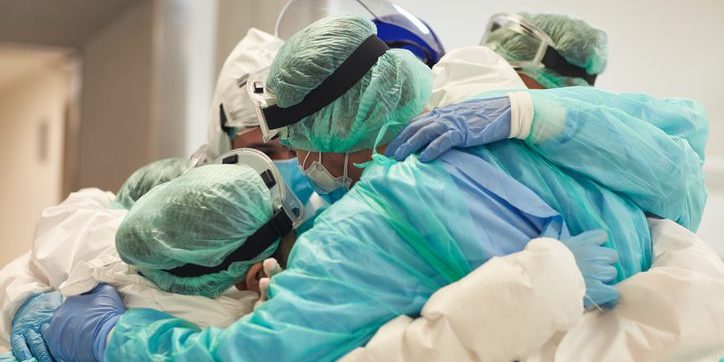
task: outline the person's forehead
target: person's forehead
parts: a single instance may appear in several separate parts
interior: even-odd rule
[[[257,127],[245,129],[238,133],[232,142],[232,148],[252,148],[263,152],[273,160],[281,160],[293,158],[295,155],[293,151],[281,145],[279,139],[275,139],[268,142],[264,142],[263,135],[261,128]]]

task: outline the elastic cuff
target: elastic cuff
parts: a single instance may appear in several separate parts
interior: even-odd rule
[[[531,95],[527,92],[513,92],[506,95],[510,98],[511,108],[511,128],[509,138],[516,138],[524,140],[530,135],[534,112],[533,101]]]

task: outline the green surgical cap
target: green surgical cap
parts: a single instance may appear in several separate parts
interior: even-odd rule
[[[116,235],[116,248],[122,260],[135,267],[162,290],[180,294],[199,295],[214,298],[243,279],[249,266],[272,255],[279,244],[279,239],[253,260],[232,263],[228,269],[217,273],[193,277],[177,277],[163,270],[189,264],[195,264],[210,267],[217,266],[230,254],[245,243],[246,239],[272,218],[273,213],[270,192],[259,175],[252,169],[246,166],[230,165],[209,165],[193,169],[181,176],[152,190],[136,202],[120,225]]]
[[[379,58],[377,62],[354,86],[333,102],[317,112],[288,127],[288,135],[280,140],[288,147],[312,151],[343,153],[373,148],[382,130],[378,144],[386,144],[414,117],[422,112],[431,91],[431,70],[407,50],[391,49]],[[268,87],[276,96],[277,105],[283,108],[299,104],[308,93],[319,85],[336,70],[361,43],[377,31],[372,21],[358,17],[343,16],[324,18],[308,26],[288,39],[275,58],[270,68]]]
[[[152,162],[142,167],[134,172],[124,183],[119,190],[116,197],[116,203],[120,204],[123,208],[130,209],[139,198],[156,186],[174,179],[179,176],[185,171],[188,160],[183,158],[170,158]]]
[[[599,74],[603,72],[607,61],[607,36],[605,32],[593,27],[582,20],[563,15],[553,14],[537,14],[519,13],[520,16],[546,33],[554,42],[558,51],[569,63],[584,68],[588,74]],[[502,29],[491,34],[490,40],[496,45],[493,49],[509,61],[518,61],[522,59],[531,59],[537,48],[526,44],[526,37],[514,32]],[[568,86],[588,86],[589,84],[582,78],[562,76],[556,72],[545,68],[539,68],[523,67],[520,72],[532,78],[546,88],[554,88]]]

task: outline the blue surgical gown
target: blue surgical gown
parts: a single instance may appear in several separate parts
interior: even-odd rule
[[[620,252],[619,279],[643,270],[650,264],[650,243],[644,210],[624,192],[628,189],[612,190],[605,185],[614,175],[598,180],[556,158],[555,152],[546,153],[545,144],[562,138],[548,137],[529,144],[515,140],[464,150],[452,150],[433,163],[423,165],[413,156],[398,164],[378,156],[348,195],[320,215],[312,229],[302,235],[293,249],[287,270],[273,278],[270,290],[271,299],[256,311],[224,330],[212,328],[202,330],[187,322],[157,311],[142,309],[130,310],[120,319],[105,354],[108,360],[182,359],[189,360],[332,360],[365,343],[383,323],[401,314],[416,316],[433,291],[458,279],[492,257],[521,250],[530,239],[541,235],[564,239],[568,233],[603,227],[611,232],[610,245]]]
[[[588,87],[573,87],[530,92],[534,105],[534,118],[531,134],[525,142],[537,153],[569,174],[590,179],[610,190],[629,199],[647,213],[672,220],[695,232],[700,224],[707,196],[703,172],[704,150],[708,134],[708,119],[703,106],[690,100],[678,98],[657,98],[642,94],[616,94]]]
[[[128,310],[114,330],[105,357],[109,360],[181,359],[192,360],[256,361],[270,358],[281,361],[318,361],[333,360],[367,341],[383,323],[401,314],[416,316],[434,291],[459,279],[495,255],[506,255],[523,249],[530,239],[542,235],[560,239],[568,236],[562,217],[526,187],[479,157],[457,150],[430,164],[419,163],[414,155],[401,163],[379,158],[366,168],[362,178],[344,198],[328,208],[317,220],[313,228],[301,235],[292,251],[287,270],[274,277],[270,289],[271,299],[254,312],[224,330],[212,328],[200,330],[189,323],[160,312],[144,309]]]

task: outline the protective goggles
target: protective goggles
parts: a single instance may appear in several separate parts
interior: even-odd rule
[[[253,75],[247,83],[247,91],[253,107],[258,118],[264,141],[268,141],[279,135],[286,136],[288,126],[294,124],[326,107],[355,85],[376,63],[379,58],[390,48],[374,34],[365,40],[337,69],[318,86],[307,94],[301,102],[295,105],[284,108],[277,106],[276,98],[266,85],[268,74],[268,68]]]
[[[258,150],[246,148],[239,148],[231,151],[221,156],[216,160],[215,164],[244,165],[250,167],[259,174],[270,192],[274,212],[272,218],[246,239],[244,243],[229,255],[218,265],[211,267],[194,264],[187,264],[164,271],[179,277],[196,277],[204,275],[217,273],[228,269],[231,263],[252,260],[266,250],[277,240],[287,235],[304,220],[304,207],[294,194],[288,189],[284,182],[281,174],[276,166],[270,158]]]
[[[581,78],[593,86],[597,75],[588,74],[583,68],[570,63],[559,53],[553,40],[543,31],[518,15],[506,13],[493,15],[490,20],[480,43],[489,47],[494,50],[499,46],[498,40],[501,34],[509,38],[511,32],[521,37],[518,41],[534,50],[527,59],[508,60],[515,69],[527,68],[545,68],[554,71],[563,76]]]

